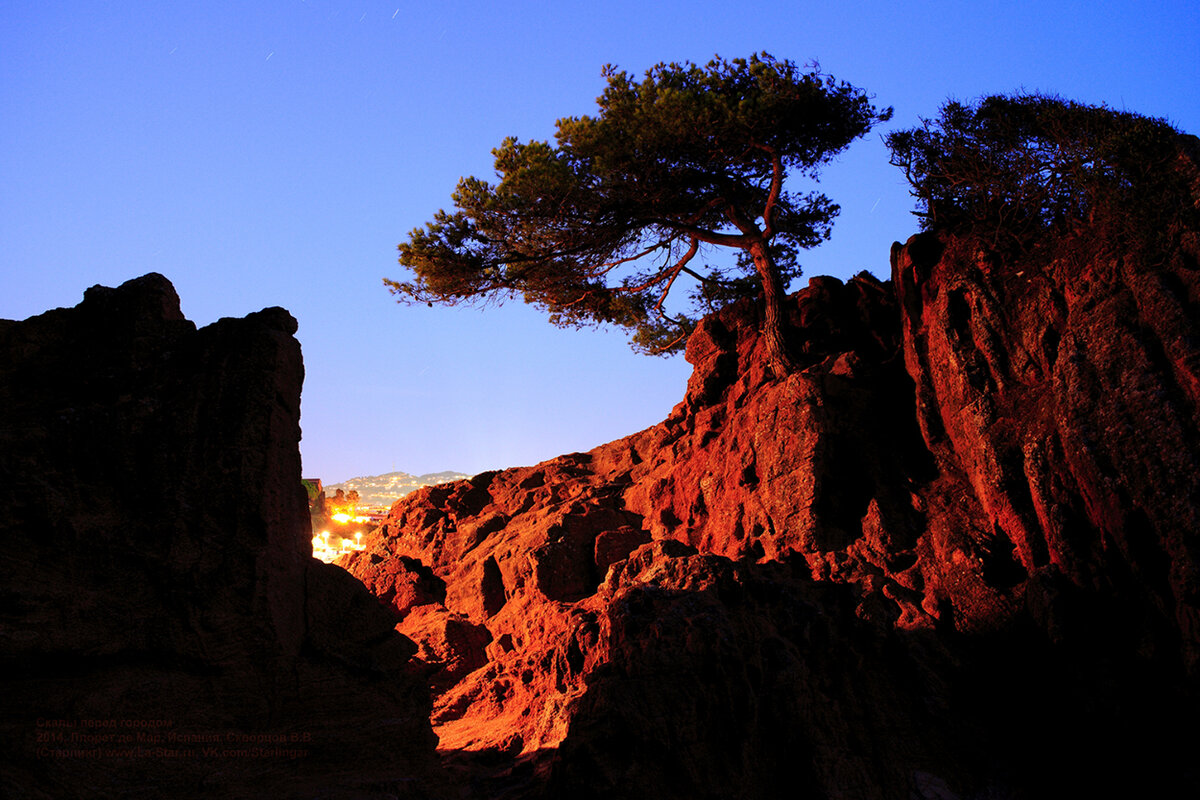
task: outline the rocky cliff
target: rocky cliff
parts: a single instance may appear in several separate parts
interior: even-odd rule
[[[0,793],[7,797],[444,797],[438,786],[426,689],[410,670],[413,645],[392,631],[395,620],[343,570],[312,560],[306,500],[300,483],[299,402],[303,370],[295,322],[283,309],[268,309],[243,319],[225,319],[199,330],[180,313],[178,297],[164,277],[152,274],[115,288],[92,287],[80,305],[18,322],[0,321],[0,535],[4,576],[0,594],[0,669],[5,675]]]
[[[1197,522],[1200,493],[1200,234],[1172,228],[1167,256],[1151,261],[1133,254],[1049,262],[989,259],[950,236],[923,233],[893,251],[891,280],[817,278],[788,302],[790,346],[801,369],[780,381],[767,373],[755,305],[743,302],[705,320],[687,345],[694,372],[684,399],[664,423],[592,451],[423,489],[399,501],[364,550],[344,562],[355,577],[311,559],[297,444],[301,364],[293,319],[279,308],[195,330],[161,275],[88,291],[81,306],[0,325],[0,478],[4,580],[0,595],[0,664],[6,676],[0,785],[5,796],[439,798],[1009,798],[1196,795],[1200,653]]]
[[[704,321],[687,346],[694,372],[685,399],[663,424],[594,450],[419,491],[397,503],[367,549],[344,564],[403,619],[398,628],[417,643],[435,693],[433,719],[442,750],[484,797],[677,797],[1014,798],[1200,791],[1195,763],[1200,539],[1200,236],[1177,230],[1169,259],[1154,263],[1118,256],[1097,263],[992,264],[951,238],[924,233],[893,249],[891,281],[814,279],[790,303],[791,345],[802,368],[782,381],[767,375],[753,304],[736,305]]]

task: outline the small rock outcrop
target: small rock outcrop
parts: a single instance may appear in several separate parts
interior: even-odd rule
[[[781,381],[768,375],[753,304],[739,303],[704,321],[690,340],[686,357],[696,367],[685,398],[664,423],[591,451],[418,491],[399,502],[363,552],[346,557],[345,567],[365,580],[386,568],[434,575],[445,585],[445,598],[390,603],[429,658],[441,751],[473,778],[479,797],[700,797],[1011,798],[1200,790],[1190,755],[1200,737],[1186,730],[1200,699],[1197,627],[1200,490],[1200,262],[1195,233],[1182,232],[1167,263],[1143,264],[1133,257],[1095,264],[985,265],[951,238],[925,233],[894,249],[891,281],[815,279],[789,303],[791,345],[801,369]]]
[[[0,321],[0,541],[4,550],[0,611],[0,669],[6,675],[0,793],[7,797],[439,797],[428,694],[411,660],[416,646],[393,631],[396,620],[344,570],[312,560],[306,501],[300,480],[299,401],[303,370],[293,317],[278,307],[198,329],[181,315],[175,290],[164,277],[152,274],[115,288],[92,287],[76,308],[55,310],[24,321]]]

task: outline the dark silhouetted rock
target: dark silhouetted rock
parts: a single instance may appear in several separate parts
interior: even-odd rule
[[[21,322],[0,321],[0,494],[0,539],[5,554],[0,602],[0,666],[5,676],[0,792],[7,797],[437,797],[428,697],[410,662],[415,646],[392,631],[396,620],[345,571],[312,560],[305,494],[300,484],[299,401],[303,370],[294,319],[278,307],[198,329],[180,314],[178,297],[165,277],[151,274],[113,289],[93,287],[77,308],[56,310]]]

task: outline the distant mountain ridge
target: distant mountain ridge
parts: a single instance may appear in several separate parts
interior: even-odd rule
[[[339,489],[347,492],[358,491],[360,508],[388,508],[399,498],[423,486],[450,482],[470,478],[470,475],[452,471],[442,471],[434,473],[415,475],[404,472],[392,472],[380,475],[355,477],[341,483],[325,486],[326,497],[331,497]]]

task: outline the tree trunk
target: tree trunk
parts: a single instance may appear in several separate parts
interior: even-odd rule
[[[781,379],[795,371],[797,366],[788,349],[783,330],[784,324],[782,306],[784,295],[784,290],[773,262],[764,245],[754,245],[750,251],[763,288],[765,307],[762,335],[765,339],[769,365],[777,378]]]

